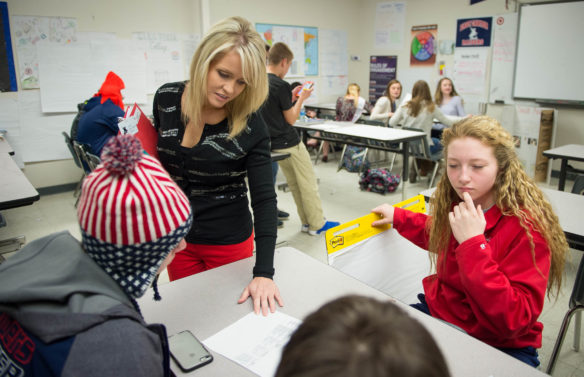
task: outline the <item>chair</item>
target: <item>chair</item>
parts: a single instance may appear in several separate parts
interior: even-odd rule
[[[101,160],[98,156],[93,154],[88,151],[86,151],[86,156],[89,166],[92,171],[101,163]]]
[[[431,155],[428,140],[429,139],[425,137],[418,140],[411,141],[409,142],[410,156],[414,158],[414,168],[417,176],[420,176],[419,170],[417,164],[416,159],[419,159],[431,161],[434,165],[433,171],[430,179],[428,188],[432,188],[441,161],[443,156],[441,151],[437,153],[432,154]],[[403,127],[404,130],[407,130],[420,132],[424,132],[424,130],[417,128],[407,127]]]
[[[324,141],[322,139],[316,152],[315,159],[315,165],[316,165],[321,154],[323,149],[323,145]],[[331,151],[334,155],[336,159],[336,149],[337,145],[335,142],[329,141],[330,152]],[[329,120],[335,120],[335,115],[331,114],[322,114],[320,119]]]
[[[551,375],[554,369],[566,334],[572,317],[576,314],[576,323],[574,333],[573,347],[575,351],[579,351],[580,347],[581,317],[581,312],[584,308],[584,256],[581,260],[579,265],[569,303],[569,308],[564,317],[556,342],[554,346],[546,372]]]
[[[580,261],[569,303],[569,309],[565,315],[555,344],[554,346],[546,372],[551,375],[555,367],[566,334],[572,317],[575,315],[575,325],[573,347],[577,353],[580,348],[581,322],[581,312],[584,308],[584,256]],[[584,175],[579,174],[576,178],[572,189],[572,193],[582,195],[584,195]]]
[[[64,137],[66,145],[70,152],[73,158],[75,165],[80,168],[84,172],[80,179],[76,187],[74,192],[74,196],[77,196],[86,173],[84,168],[82,164],[82,160],[81,157],[76,150],[73,144],[73,140],[71,138],[67,133],[68,132],[63,131],[62,134]]]
[[[575,179],[574,184],[572,189],[572,193],[578,194],[580,195],[584,195],[584,174],[578,174]]]

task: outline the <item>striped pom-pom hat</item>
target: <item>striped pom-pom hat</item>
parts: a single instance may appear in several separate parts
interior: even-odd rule
[[[143,153],[140,141],[131,135],[119,135],[110,139],[104,148],[101,156],[102,162],[84,181],[77,212],[81,229],[83,246],[88,255],[118,283],[127,294],[134,298],[141,297],[152,283],[163,261],[185,236],[189,230],[192,222],[191,206],[186,196],[156,159]]]

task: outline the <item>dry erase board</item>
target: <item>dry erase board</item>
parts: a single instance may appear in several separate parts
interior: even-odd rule
[[[565,103],[580,105],[584,105],[584,75],[582,71],[582,66],[584,59],[584,51],[582,41],[584,30],[582,19],[584,12],[584,1],[571,2],[532,4],[524,4],[520,7],[518,37],[514,81],[514,98],[534,99],[539,102]]]

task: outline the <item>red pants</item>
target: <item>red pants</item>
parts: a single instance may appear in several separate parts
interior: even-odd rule
[[[188,243],[185,249],[177,253],[174,259],[167,268],[170,282],[176,280],[243,259],[253,255],[253,231],[252,235],[246,240],[240,243],[229,245],[205,245]]]

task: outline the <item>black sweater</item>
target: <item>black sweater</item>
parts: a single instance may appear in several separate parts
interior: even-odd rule
[[[233,139],[227,139],[229,131],[227,118],[215,125],[205,124],[199,143],[191,148],[180,146],[185,128],[181,113],[181,98],[185,88],[185,82],[167,83],[159,88],[155,94],[153,108],[154,124],[159,134],[157,147],[160,160],[171,176],[184,191],[190,200],[194,217],[193,225],[185,240],[190,243],[213,245],[227,245],[243,242],[255,231],[256,253],[256,264],[253,271],[254,276],[273,277],[274,271],[273,262],[277,228],[276,196],[272,179],[272,171],[270,151],[270,141],[267,128],[261,117],[255,114],[250,116],[246,129]],[[254,218],[253,225],[247,196],[246,176],[247,174]]]

